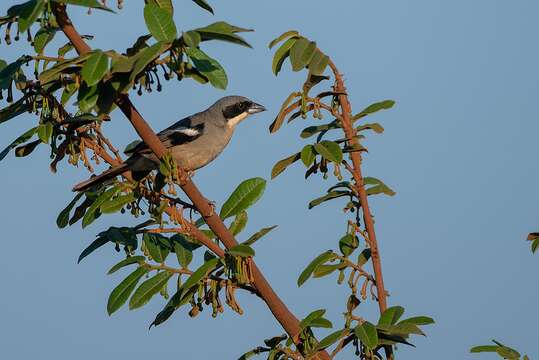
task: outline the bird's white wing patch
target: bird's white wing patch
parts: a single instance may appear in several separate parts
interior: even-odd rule
[[[179,129],[175,129],[174,132],[183,134],[190,137],[194,137],[199,135],[200,133],[200,131],[196,129],[192,128],[181,128]]]

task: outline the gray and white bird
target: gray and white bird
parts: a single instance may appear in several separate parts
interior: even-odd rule
[[[235,129],[238,124],[250,115],[264,111],[265,107],[241,96],[227,96],[220,99],[207,109],[179,121],[157,134],[165,147],[169,150],[179,167],[191,171],[196,170],[206,165],[216,158],[224,149],[230,141]],[[153,170],[159,167],[160,161],[147,146],[143,141],[125,153],[130,156],[125,162],[74,186],[73,191],[83,191],[93,186],[113,178],[127,171],[131,171],[134,179],[140,180]]]

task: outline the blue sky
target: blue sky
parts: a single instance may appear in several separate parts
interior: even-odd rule
[[[292,73],[287,66],[277,79],[271,72],[271,54],[266,45],[273,37],[293,27],[315,41],[330,55],[345,75],[354,110],[387,98],[397,100],[395,108],[368,119],[384,124],[385,134],[368,137],[364,174],[381,178],[397,192],[396,197],[372,199],[390,305],[404,305],[408,315],[430,315],[437,323],[427,328],[427,337],[414,339],[417,348],[399,347],[398,354],[401,359],[448,359],[480,357],[467,354],[470,346],[498,339],[534,358],[538,356],[536,343],[538,288],[535,279],[539,258],[530,253],[525,234],[539,228],[536,207],[539,191],[538,135],[539,51],[536,46],[538,1],[460,0],[372,1],[336,2],[308,1],[236,2],[213,1],[215,17],[200,11],[191,1],[176,1],[175,22],[184,31],[219,20],[257,30],[246,35],[254,50],[226,44],[209,44],[203,48],[221,62],[229,75],[229,89],[222,91],[188,81],[167,83],[164,92],[132,98],[156,131],[205,107],[223,95],[241,94],[265,105],[269,111],[242,123],[232,143],[217,161],[196,173],[195,180],[205,195],[220,205],[241,180],[259,175],[268,179],[272,164],[303,146],[297,134],[306,124],[300,120],[270,137],[267,128],[288,93],[301,86],[303,74]],[[6,358],[120,358],[143,359],[150,357],[179,356],[186,359],[234,359],[263,340],[283,332],[262,302],[249,295],[238,296],[245,313],[242,317],[230,311],[214,320],[207,311],[192,320],[182,311],[162,326],[148,331],[148,325],[164,303],[157,298],[143,308],[132,312],[123,309],[109,318],[106,312],[107,295],[127,273],[105,276],[107,269],[122,258],[110,249],[101,249],[77,266],[76,257],[101,229],[131,221],[121,216],[106,216],[83,231],[78,224],[65,230],[56,229],[55,217],[71,198],[70,186],[87,176],[83,170],[61,165],[57,174],[49,173],[47,152],[44,147],[24,160],[10,155],[0,164],[3,184],[0,188],[3,250],[0,266],[2,283],[0,341]],[[296,276],[313,257],[334,245],[345,230],[338,201],[307,211],[307,202],[325,191],[329,183],[320,179],[304,181],[299,164],[269,183],[264,197],[251,211],[246,236],[264,226],[279,224],[278,230],[256,245],[256,260],[283,299],[300,318],[317,308],[327,308],[329,318],[339,325],[347,291],[332,279],[309,282],[297,289]],[[115,15],[97,12],[88,17],[83,10],[70,11],[81,33],[95,34],[92,47],[123,50],[143,32],[142,2],[129,2]],[[120,148],[137,137],[123,116],[116,112],[105,130]],[[0,127],[0,142],[6,145],[36,121],[26,114]],[[10,61],[29,48],[22,41],[10,47],[1,44],[0,57]],[[376,318],[375,305],[361,305],[365,317]],[[19,1],[3,1],[2,11]]]

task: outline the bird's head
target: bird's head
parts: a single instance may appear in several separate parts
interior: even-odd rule
[[[210,109],[220,113],[224,118],[226,125],[231,128],[235,128],[235,126],[250,115],[261,112],[266,110],[266,108],[260,104],[256,103],[245,97],[239,96],[227,96],[222,98],[210,107]]]

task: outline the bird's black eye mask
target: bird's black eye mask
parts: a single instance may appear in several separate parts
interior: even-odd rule
[[[228,106],[223,110],[223,114],[226,119],[231,119],[247,111],[251,105],[251,101],[243,101],[229,106]]]

